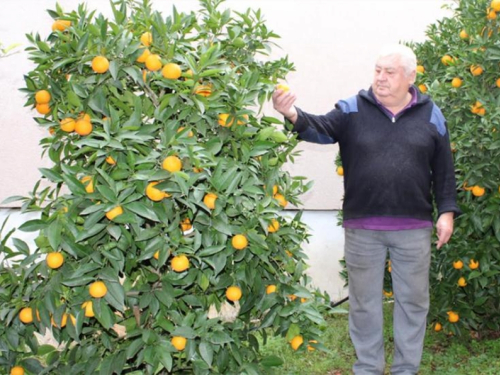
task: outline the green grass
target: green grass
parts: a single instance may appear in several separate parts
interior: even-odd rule
[[[334,314],[327,318],[328,325],[321,342],[331,352],[327,353],[317,350],[311,353],[306,350],[293,351],[283,338],[277,337],[270,338],[262,350],[263,355],[275,355],[283,359],[284,365],[270,370],[265,375],[343,375],[352,374],[351,368],[355,360],[355,353],[348,334],[348,320],[346,314]],[[466,375],[496,375],[500,373],[500,339],[490,339],[478,340],[449,337],[442,333],[436,333],[430,327],[425,338],[423,357],[419,375]],[[388,303],[385,307],[385,325],[384,332],[386,347],[387,374],[389,374],[389,367],[392,361],[393,344],[392,335],[392,304]]]

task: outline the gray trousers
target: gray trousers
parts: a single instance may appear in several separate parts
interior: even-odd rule
[[[387,252],[391,258],[394,304],[393,326],[395,350],[391,373],[401,375],[415,375],[418,371],[421,359],[429,304],[429,277],[431,236],[432,228],[395,231],[381,231],[345,228],[345,257],[348,274],[349,298],[349,331],[357,356],[353,369],[356,375],[375,374],[380,375],[384,373],[385,363],[383,332],[383,281]]]

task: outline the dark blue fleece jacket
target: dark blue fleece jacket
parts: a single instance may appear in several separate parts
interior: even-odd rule
[[[371,90],[361,90],[357,95],[338,102],[333,110],[325,115],[312,115],[298,109],[298,117],[293,129],[302,140],[323,144],[338,142],[344,170],[344,183],[345,193],[343,205],[344,219],[352,219],[379,216],[409,218],[432,220],[433,205],[432,200],[434,195],[438,213],[450,212],[459,213],[456,201],[456,187],[453,161],[445,118],[439,108],[425,95],[418,93],[416,104],[394,117],[387,114],[377,103]]]

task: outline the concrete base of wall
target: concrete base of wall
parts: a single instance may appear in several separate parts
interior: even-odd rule
[[[338,301],[347,295],[347,291],[344,287],[344,283],[339,274],[341,267],[339,261],[343,256],[344,239],[343,234],[343,229],[337,225],[338,219],[338,211],[303,211],[302,221],[309,227],[311,235],[309,242],[302,245],[309,259],[308,262],[309,267],[307,271],[313,282],[314,287],[328,293],[333,301]],[[13,228],[17,228],[25,222],[39,217],[38,213],[29,213],[21,214],[18,209],[0,209],[0,227],[8,216],[8,220],[0,236],[2,238]],[[16,231],[11,237],[7,243],[8,246],[12,246],[12,237],[21,239],[27,243],[30,248],[35,249],[34,239],[37,237],[37,233]],[[285,211],[284,215],[289,216],[293,216],[297,213],[293,211]]]

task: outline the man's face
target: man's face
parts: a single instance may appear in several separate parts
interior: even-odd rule
[[[414,71],[407,75],[402,65],[399,56],[388,56],[380,58],[379,59],[376,64],[374,78],[372,86],[373,91],[376,97],[383,102],[386,101],[394,101],[403,100],[407,94],[410,86],[415,82],[416,72]]]

